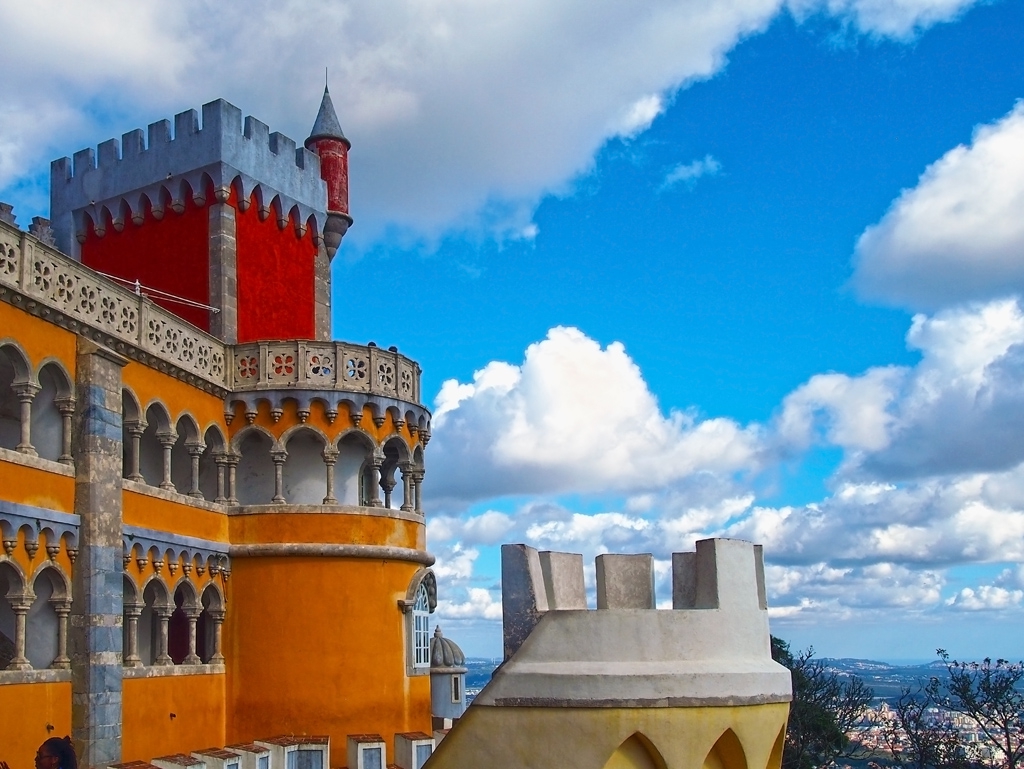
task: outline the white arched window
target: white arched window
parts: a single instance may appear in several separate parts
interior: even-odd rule
[[[412,613],[413,619],[413,636],[412,640],[413,660],[415,668],[430,668],[429,600],[426,586],[422,583],[417,591]]]

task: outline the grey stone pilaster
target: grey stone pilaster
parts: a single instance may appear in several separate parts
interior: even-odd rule
[[[319,341],[328,341],[332,340],[331,317],[331,261],[324,246],[320,245],[317,250],[314,265],[314,301],[315,323],[315,338]]]
[[[213,306],[219,308],[220,312],[211,314],[210,332],[228,344],[237,344],[237,257],[235,209],[226,203],[214,203],[209,206],[209,303]]]
[[[327,254],[327,249],[323,246],[319,246],[316,250],[316,255],[313,262],[313,311],[315,315],[313,321],[316,340],[320,342],[331,342],[331,259]]]
[[[128,360],[80,336],[78,340],[76,380],[79,410],[75,432],[76,456],[75,512],[81,516],[79,551],[73,574],[73,599],[69,642],[72,672],[72,733],[81,766],[103,766],[120,761],[122,730],[122,660],[123,568],[121,539],[122,527],[122,483],[121,370]]]

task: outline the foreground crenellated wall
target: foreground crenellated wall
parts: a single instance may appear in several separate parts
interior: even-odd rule
[[[604,555],[597,558],[597,611],[586,608],[582,555],[538,552],[524,545],[505,545],[502,550],[503,613],[506,659],[491,681],[441,743],[427,766],[431,768],[476,766],[563,767],[669,767],[683,769],[775,769],[779,767],[792,690],[790,673],[771,659],[761,548],[738,540],[718,539],[699,541],[695,553],[673,554],[673,610],[655,610],[652,555]]]

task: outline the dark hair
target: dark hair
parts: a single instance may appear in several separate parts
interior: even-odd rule
[[[45,748],[58,758],[60,769],[78,769],[78,763],[75,751],[69,736],[65,736],[64,738],[54,737],[48,739],[40,746]]]

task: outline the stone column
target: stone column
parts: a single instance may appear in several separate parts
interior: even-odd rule
[[[162,450],[162,480],[159,485],[159,488],[173,491],[176,489],[172,481],[172,450],[177,440],[177,436],[175,432],[162,432],[157,434],[157,439],[161,446]]]
[[[175,607],[161,606],[163,607],[154,607],[154,612],[157,616],[159,621],[158,644],[157,653],[154,659],[154,666],[169,666],[173,665],[173,661],[168,652],[169,621]]]
[[[402,511],[411,512],[414,508],[413,502],[412,481],[412,467],[410,463],[403,463],[401,467],[403,486],[403,503],[400,508]]]
[[[214,636],[214,652],[209,661],[210,664],[222,664],[225,660],[222,650],[222,628],[225,617],[225,610],[208,610],[208,615],[212,621]]]
[[[55,402],[61,416],[62,422],[62,452],[58,459],[60,463],[71,465],[73,461],[72,447],[73,431],[72,421],[75,409],[76,402],[74,397],[69,396],[56,399]]]
[[[423,470],[418,470],[412,474],[413,484],[413,499],[415,512],[422,513],[421,487],[425,474]]]
[[[379,507],[383,505],[380,498],[381,482],[381,475],[380,471],[384,458],[382,454],[375,451],[371,459],[371,481],[369,493],[369,506],[374,507]]]
[[[201,664],[201,660],[197,653],[196,645],[197,641],[197,623],[201,610],[197,608],[191,608],[184,611],[189,623],[188,652],[183,661],[184,665],[196,665]]]
[[[28,595],[23,594],[11,600],[11,608],[15,616],[14,656],[6,669],[11,670],[32,670],[31,664],[25,655],[26,647],[26,618],[32,602]]]
[[[228,471],[228,489],[227,491],[228,497],[226,501],[228,505],[238,505],[236,477],[240,456],[233,454],[227,454],[225,460]]]
[[[69,638],[72,673],[72,732],[80,766],[106,766],[121,761],[122,715],[122,631],[123,595],[121,370],[128,360],[82,337],[78,338],[76,373],[78,412],[75,422],[75,454],[76,460],[75,511],[80,517],[79,550],[73,576],[73,594]]]
[[[212,204],[209,209],[209,266],[210,305],[219,309],[219,313],[211,313],[210,332],[228,344],[237,344],[237,262],[235,209],[227,203],[230,190],[217,190],[217,203]]]
[[[284,504],[286,500],[283,494],[283,470],[284,464],[287,459],[287,451],[283,450],[271,451],[271,457],[274,464],[275,472],[275,494],[271,501],[276,504]]]
[[[127,647],[124,651],[123,662],[124,667],[142,667],[142,661],[138,649],[138,627],[139,619],[144,608],[144,603],[140,602],[125,603],[124,610],[128,622],[127,631]]]
[[[226,480],[228,461],[227,455],[221,452],[214,455],[214,459],[217,469],[217,494],[214,500],[215,503],[222,504],[227,501],[226,490]]]
[[[58,647],[57,654],[50,667],[54,669],[70,669],[71,661],[68,655],[68,619],[71,609],[71,602],[65,599],[50,600],[58,617]]]
[[[35,457],[37,453],[31,442],[31,411],[34,398],[41,388],[36,384],[28,382],[14,384],[12,388],[20,402],[20,441],[16,447],[16,451]]]
[[[392,474],[383,474],[379,484],[384,492],[383,507],[389,509],[391,508],[391,500],[392,492],[397,483]]]
[[[194,498],[202,499],[203,495],[200,489],[200,459],[205,450],[205,445],[201,443],[195,443],[191,444],[187,444],[187,449],[191,462],[190,489],[187,495]]]
[[[329,504],[334,505],[339,503],[335,495],[335,467],[340,451],[332,446],[328,446],[323,449],[322,456],[326,466],[327,480],[327,492],[326,496],[323,500],[323,504],[327,505]]]
[[[147,426],[145,422],[140,420],[134,420],[127,423],[128,431],[131,437],[131,447],[129,455],[130,463],[128,479],[137,482],[143,482],[144,478],[140,470],[141,440]]]

